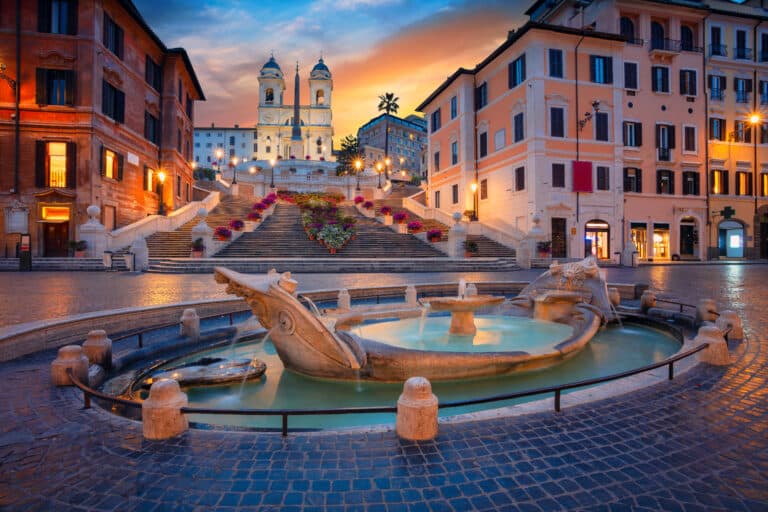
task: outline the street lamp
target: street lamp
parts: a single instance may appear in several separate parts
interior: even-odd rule
[[[165,215],[164,192],[164,183],[166,176],[165,171],[160,171],[157,176],[158,178],[159,184],[158,188],[159,200],[158,215]]]
[[[237,182],[237,171],[238,157],[232,157],[230,162],[233,168],[233,179],[232,184],[236,184]]]
[[[391,159],[388,157],[386,158],[385,159],[385,175],[388,180],[390,176],[389,171],[389,170],[392,163]]]
[[[382,188],[381,179],[382,163],[377,161],[376,168],[378,175],[378,188],[380,189]]]
[[[758,128],[762,122],[762,116],[756,112],[751,114],[749,120],[753,128],[753,191],[754,199],[754,212],[755,222],[757,222],[758,210],[758,181],[757,150]],[[757,250],[759,242],[759,238],[756,233],[753,233],[754,247]],[[756,253],[754,257],[759,257]]]
[[[354,165],[356,170],[357,182],[356,190],[359,191],[361,190],[360,185],[360,173],[362,165],[362,160],[358,159],[354,161]]]
[[[270,162],[271,168],[271,179],[270,188],[273,189],[275,188],[274,181],[274,176],[276,161],[273,157],[269,162]]]
[[[221,173],[221,160],[224,154],[223,149],[219,148],[214,152],[217,162],[217,171]]]
[[[255,166],[250,166],[249,169],[249,173],[253,175],[254,173],[255,175],[256,170]]]
[[[476,182],[472,182],[470,186],[473,194],[473,210],[472,221],[478,221],[478,201],[477,192],[478,186]]]

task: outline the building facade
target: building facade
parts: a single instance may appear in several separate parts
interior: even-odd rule
[[[399,171],[404,170],[413,175],[423,175],[421,167],[421,153],[427,142],[427,128],[424,119],[415,115],[411,115],[404,119],[393,115],[381,114],[366,123],[358,129],[357,136],[360,146],[365,151],[365,168],[373,168],[379,159],[383,159],[385,144],[385,129],[389,129],[388,149],[387,153],[391,160],[391,171]]]
[[[129,0],[43,0],[39,2],[22,2],[18,13],[12,2],[5,2],[0,13],[0,62],[3,66],[0,87],[0,151],[6,158],[0,159],[0,214],[3,218],[2,255],[14,257],[22,234],[30,234],[33,256],[67,256],[69,240],[78,240],[77,228],[87,220],[86,207],[97,204],[101,210],[101,221],[109,230],[124,226],[164,209],[168,211],[188,203],[192,196],[192,149],[194,102],[205,98],[185,50],[166,48]]]
[[[241,127],[236,124],[232,127],[218,127],[213,124],[209,127],[195,127],[194,132],[194,159],[196,166],[217,169],[219,165],[223,167],[235,158],[240,162],[253,160],[257,158],[258,140],[258,132],[256,127]]]
[[[719,3],[719,7],[691,2],[626,2],[613,0],[589,2],[537,2],[526,12],[532,19],[474,69],[459,69],[420,106],[430,122],[428,161],[430,178],[428,200],[443,211],[475,211],[480,221],[522,237],[536,216],[551,242],[551,257],[581,257],[592,254],[605,260],[634,247],[640,259],[653,260],[759,256],[766,248],[765,198],[768,180],[758,163],[768,158],[768,126],[759,110],[762,65],[753,49],[762,43],[762,9]],[[724,40],[734,41],[735,50],[727,55]],[[727,83],[734,91],[731,97],[723,93]],[[743,27],[749,23],[756,28],[747,34]],[[768,63],[768,34],[764,46]]]

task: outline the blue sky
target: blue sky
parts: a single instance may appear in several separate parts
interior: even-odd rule
[[[288,89],[293,87],[293,68],[298,59],[302,82],[302,102],[307,102],[308,88],[305,81],[310,70],[322,54],[334,77],[333,106],[336,141],[356,131],[357,127],[377,114],[378,94],[393,92],[400,98],[400,116],[407,115],[457,67],[473,67],[505,39],[508,31],[525,22],[524,12],[533,0],[508,0],[339,0],[267,1],[223,0],[201,2],[193,0],[133,0],[136,6],[154,30],[169,47],[183,46],[188,52],[208,99],[197,108],[196,125],[254,125],[257,116],[258,72],[272,51],[286,75]]]

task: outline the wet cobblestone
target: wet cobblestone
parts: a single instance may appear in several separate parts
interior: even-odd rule
[[[139,423],[116,417],[98,408],[81,410],[81,395],[71,389],[52,389],[48,383],[48,368],[53,352],[36,354],[2,365],[0,375],[7,388],[0,411],[0,504],[4,510],[130,510],[153,511],[186,510],[338,511],[595,510],[768,510],[768,361],[766,343],[768,297],[760,285],[768,275],[768,266],[743,267],[738,273],[720,266],[614,271],[616,281],[648,281],[665,294],[693,303],[698,296],[712,296],[722,305],[735,298],[733,305],[744,320],[748,340],[730,346],[734,364],[726,368],[700,366],[679,378],[631,394],[552,412],[475,422],[442,424],[438,438],[430,442],[400,441],[392,432],[295,434],[283,439],[279,434],[193,430],[178,439],[160,442],[143,440]]]

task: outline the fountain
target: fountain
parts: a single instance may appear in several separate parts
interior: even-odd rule
[[[555,322],[569,326],[571,332],[562,339],[549,340],[544,346],[527,351],[506,345],[503,350],[456,344],[449,340],[446,347],[416,349],[353,334],[354,327],[381,316],[381,311],[360,310],[339,311],[336,316],[320,316],[304,307],[294,294],[298,283],[289,274],[272,271],[265,275],[244,275],[219,266],[214,271],[217,282],[227,284],[227,292],[243,297],[263,326],[269,330],[276,351],[285,368],[304,375],[348,380],[401,381],[417,374],[433,381],[487,376],[545,367],[558,363],[574,355],[588,343],[611,313],[606,286],[593,259],[580,262],[554,266],[532,283],[508,307],[506,317],[523,317],[532,322],[526,329],[535,328],[536,322],[544,323]],[[466,295],[466,282],[461,280],[458,297],[422,299],[434,311],[450,311],[452,325],[446,330],[460,338],[470,338],[478,332],[474,314],[479,308],[502,304],[505,298],[486,295]],[[419,317],[422,312],[408,310],[404,316]],[[395,330],[399,328],[396,321],[386,325],[387,329]]]

